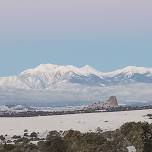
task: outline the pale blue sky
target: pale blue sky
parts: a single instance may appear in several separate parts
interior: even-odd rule
[[[88,64],[102,71],[109,71],[131,65],[152,67],[152,8],[151,10],[152,0],[63,0],[12,0],[2,0],[0,3],[0,76],[14,75],[27,68],[30,68],[42,63],[67,64],[71,64],[77,66],[81,66]]]

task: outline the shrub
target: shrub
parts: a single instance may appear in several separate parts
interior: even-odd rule
[[[30,137],[35,138],[39,137],[38,136],[36,132],[32,132],[30,135]]]

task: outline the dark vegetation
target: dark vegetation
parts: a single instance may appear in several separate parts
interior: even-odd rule
[[[0,112],[0,117],[28,117],[45,116],[60,115],[73,114],[90,113],[98,113],[102,111],[103,112],[111,112],[126,111],[139,110],[152,109],[152,105],[145,105],[147,106],[141,105],[143,106],[120,106],[111,108],[103,109],[87,109],[85,108],[81,110],[65,111],[39,111],[31,110],[27,111],[13,112],[15,111],[11,112],[11,111]],[[151,117],[152,119],[152,116]]]
[[[12,139],[14,140],[14,144],[10,144],[6,142],[3,136],[0,137],[3,142],[0,146],[0,152],[128,152],[127,147],[129,146],[133,146],[136,148],[137,152],[152,152],[152,124],[144,123],[140,122],[136,123],[134,122],[130,122],[132,123],[127,123],[120,127],[121,128],[114,131],[110,131],[104,132],[99,127],[96,132],[80,133],[82,132],[71,130],[63,132],[52,131],[47,135],[46,139],[40,139],[38,138],[38,134],[34,132],[27,136],[22,137],[18,136],[14,136]],[[31,141],[38,141],[38,143],[36,144],[32,144]]]

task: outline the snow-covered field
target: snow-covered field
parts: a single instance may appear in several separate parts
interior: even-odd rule
[[[90,130],[95,131],[97,127],[99,127],[104,130],[113,130],[118,128],[123,124],[127,122],[129,122],[136,121],[134,122],[142,121],[146,121],[152,124],[152,120],[148,119],[149,118],[144,116],[151,113],[152,113],[152,110],[137,110],[139,111],[135,111],[115,112],[96,113],[84,114],[64,115],[56,116],[46,116],[22,118],[0,118],[0,134],[17,135],[23,134],[24,130],[24,129],[28,129],[30,133],[31,132],[33,131],[42,133],[40,134],[42,135],[46,135],[48,131],[53,130],[63,130],[61,131],[72,129],[79,130],[83,132],[90,131]]]

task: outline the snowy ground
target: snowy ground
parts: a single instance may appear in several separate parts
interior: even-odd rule
[[[128,122],[137,121],[135,122],[142,121],[146,121],[152,124],[152,120],[148,119],[149,118],[144,116],[152,112],[152,110],[137,110],[139,111],[135,111],[115,112],[96,113],[84,114],[64,115],[56,116],[46,116],[42,117],[42,116],[38,117],[24,118],[0,118],[0,134],[17,135],[23,134],[24,130],[24,129],[28,129],[30,133],[31,132],[33,131],[42,133],[40,134],[45,136],[47,132],[51,130],[67,130],[72,129],[79,130],[83,132],[90,131],[90,130],[94,131],[98,127],[99,127],[104,130],[113,130],[119,128],[123,123]]]

